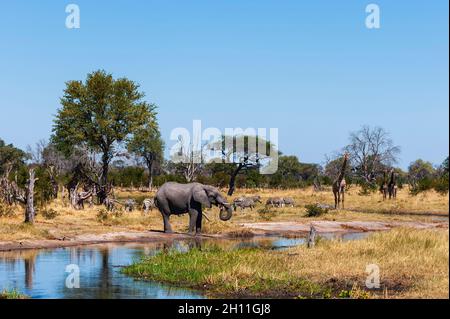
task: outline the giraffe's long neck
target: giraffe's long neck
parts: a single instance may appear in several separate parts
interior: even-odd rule
[[[391,184],[395,184],[395,174],[393,170],[391,173],[390,185]]]
[[[340,173],[337,180],[339,184],[340,183],[341,183],[344,178],[348,159],[346,155],[344,158],[344,159],[340,172]]]

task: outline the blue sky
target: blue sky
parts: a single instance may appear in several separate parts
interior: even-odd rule
[[[65,81],[85,78],[86,74],[97,69],[104,69],[118,77],[125,76],[139,83],[148,100],[158,105],[160,126],[169,147],[169,132],[176,127],[192,127],[192,120],[201,119],[204,127],[278,127],[280,149],[287,154],[296,154],[303,162],[322,162],[325,154],[338,150],[347,143],[349,133],[364,124],[384,127],[402,150],[399,166],[405,167],[419,157],[439,164],[448,154],[449,135],[448,48],[448,1],[268,1],[263,0],[145,1],[49,1],[29,1],[19,0],[0,3],[0,138],[24,148],[50,135],[53,117],[58,107]],[[378,4],[381,10],[381,28],[376,30],[365,28],[365,6],[372,2]],[[65,26],[65,6],[70,3],[78,4],[81,11],[81,28],[69,30]]]

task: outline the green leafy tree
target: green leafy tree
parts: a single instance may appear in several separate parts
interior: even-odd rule
[[[432,164],[432,163],[419,159],[410,164],[408,168],[408,177],[411,189],[411,194],[417,194],[424,191],[431,189],[433,186],[433,182],[435,175],[436,171]]]
[[[315,164],[301,163],[296,156],[288,156],[284,155],[279,157],[278,169],[276,173],[270,176],[270,185],[273,187],[281,187],[285,188],[300,187],[305,186],[310,182],[311,184],[313,180],[319,173],[319,165]]]
[[[125,142],[135,133],[139,131],[142,127],[155,121],[155,116],[152,105],[144,101],[144,93],[139,91],[139,85],[126,78],[114,79],[112,75],[102,71],[96,71],[87,75],[85,82],[79,81],[68,81],[61,102],[62,108],[59,109],[54,122],[52,141],[65,153],[70,153],[76,147],[88,149],[89,151],[101,154],[101,173],[97,183],[99,187],[99,199],[102,203],[108,194],[108,174],[109,164],[116,154],[115,151],[119,143]]]
[[[447,194],[449,190],[449,157],[447,157],[438,169],[437,176],[434,187],[434,189],[438,192],[442,194]]]
[[[157,122],[150,122],[142,128],[137,131],[129,142],[128,145],[128,151],[133,153],[137,155],[143,159],[148,170],[148,187],[152,188],[153,183],[153,179],[155,164],[159,163],[160,164],[163,158],[164,141],[162,140],[160,131],[156,123]]]
[[[0,138],[0,175],[3,175],[7,169],[8,165],[10,169],[14,169],[16,170],[23,166],[25,162],[28,158],[28,155],[23,151],[15,147],[11,144],[7,144]]]

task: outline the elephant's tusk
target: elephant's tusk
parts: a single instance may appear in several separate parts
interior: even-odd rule
[[[203,216],[209,221],[211,221],[207,215],[205,214],[207,213],[202,212]]]

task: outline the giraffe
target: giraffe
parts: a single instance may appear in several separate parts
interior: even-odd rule
[[[397,191],[397,184],[395,176],[395,173],[393,169],[391,171],[391,177],[388,186],[389,199],[396,199]]]
[[[380,187],[380,192],[381,192],[383,196],[383,200],[386,200],[388,191],[388,187],[387,178],[386,169],[383,173],[383,179],[382,183]]]
[[[332,185],[332,188],[335,200],[335,208],[336,210],[339,206],[340,201],[342,204],[342,208],[344,208],[344,196],[346,184],[345,177],[345,172],[348,160],[348,153],[345,153],[343,163],[340,172],[338,176],[334,181]]]

